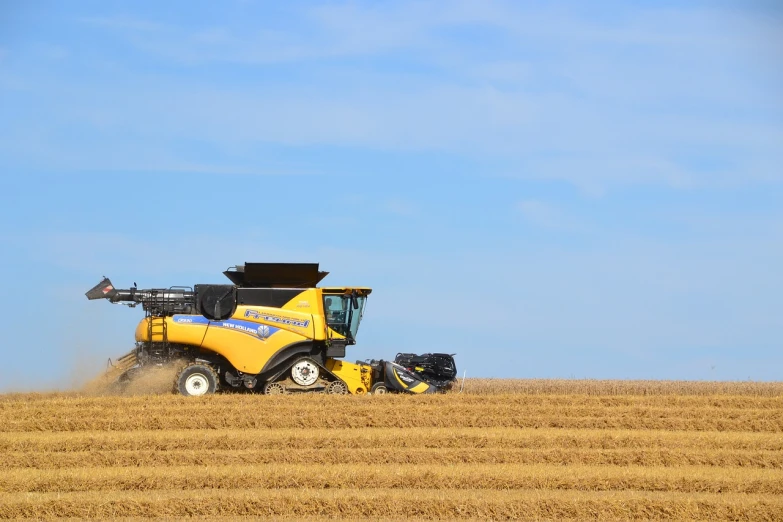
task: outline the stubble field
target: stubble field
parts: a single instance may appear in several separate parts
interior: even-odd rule
[[[87,393],[0,395],[0,518],[140,519],[149,517],[235,520],[240,518],[315,519],[570,519],[783,520],[783,383],[692,383],[652,381],[492,380],[468,380],[464,392],[433,396],[267,396],[234,393],[193,399],[172,395],[95,396]]]

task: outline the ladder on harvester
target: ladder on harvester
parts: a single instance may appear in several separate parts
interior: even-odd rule
[[[147,330],[149,343],[147,353],[148,357],[156,358],[169,355],[170,347],[168,340],[165,301],[162,301],[160,307],[147,307]],[[156,291],[151,298],[157,301],[159,296]]]
[[[165,349],[168,345],[165,299],[166,293],[160,294],[157,290],[153,290],[148,297],[149,301],[145,303],[145,308],[147,320],[147,338],[151,345],[154,343],[161,343]],[[154,303],[161,305],[159,306],[150,306]]]
[[[150,342],[161,343],[165,346],[168,345],[166,316],[160,316],[150,315],[148,318],[148,338]]]
[[[144,355],[145,359],[150,362],[166,360],[170,354],[171,348],[168,340],[166,316],[156,315],[149,314],[147,326],[149,343],[148,341]]]

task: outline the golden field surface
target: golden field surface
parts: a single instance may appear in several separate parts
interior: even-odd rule
[[[0,519],[148,519],[238,520],[242,519],[345,520],[459,519],[586,520],[668,519],[675,520],[783,520],[783,383],[467,379],[464,392],[427,396],[396,395],[363,396],[220,394],[196,399],[169,394],[101,395],[93,393],[11,394],[0,396]]]

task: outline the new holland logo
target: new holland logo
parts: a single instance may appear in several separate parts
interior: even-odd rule
[[[416,380],[411,377],[400,371],[395,369],[395,371],[398,377],[403,381],[408,384],[412,383]]]
[[[254,322],[231,319],[223,321],[212,322],[200,315],[175,315],[173,318],[174,322],[180,324],[205,326],[215,328],[220,328],[234,331],[249,335],[264,341],[279,330],[277,327],[264,324],[260,324]]]

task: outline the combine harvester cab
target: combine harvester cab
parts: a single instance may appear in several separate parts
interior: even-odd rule
[[[162,289],[117,289],[107,277],[85,294],[90,299],[104,299],[132,307],[141,304],[146,314],[135,331],[136,349],[118,360],[119,382],[130,380],[145,369],[173,365],[178,368],[174,389],[184,395],[205,395],[221,389],[251,390],[271,394],[318,392],[361,395],[369,392],[402,391],[413,393],[430,393],[446,388],[429,376],[395,363],[377,365],[343,362],[347,346],[355,344],[366,301],[372,289],[364,287],[316,287],[328,273],[319,271],[318,264],[248,263],[227,269],[224,273],[233,284],[199,284],[192,287],[174,287]]]

